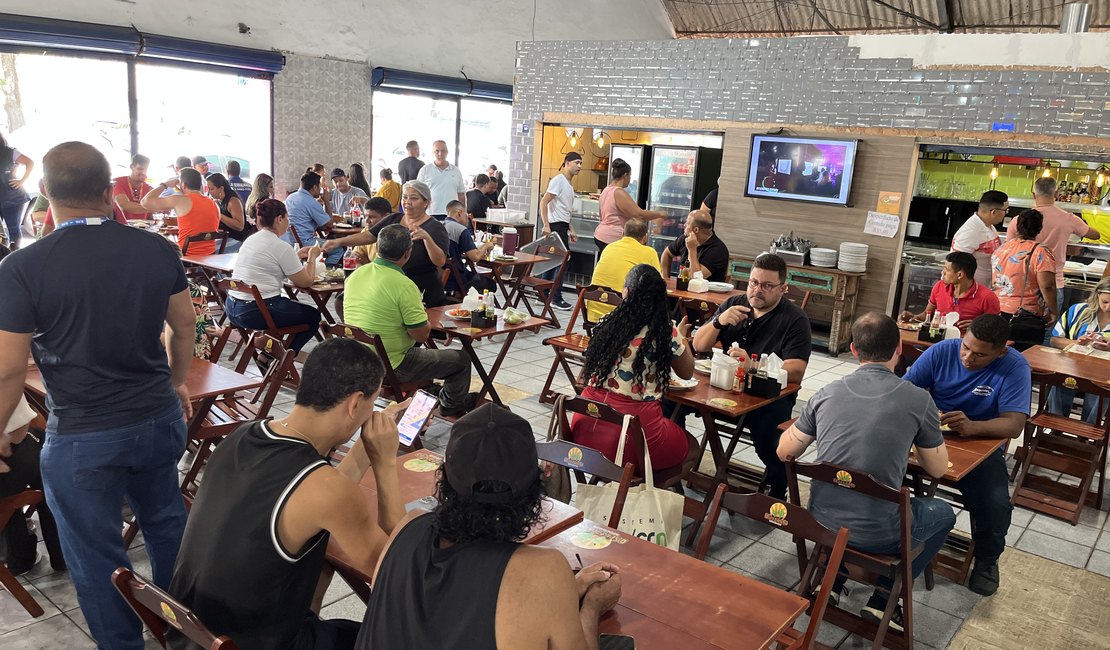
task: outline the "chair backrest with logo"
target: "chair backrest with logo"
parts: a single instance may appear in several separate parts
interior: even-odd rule
[[[111,576],[112,583],[148,628],[161,646],[167,647],[166,634],[170,627],[177,629],[180,633],[203,648],[210,650],[237,650],[238,646],[226,636],[217,636],[207,628],[191,610],[154,584],[135,574],[129,569],[121,566]]]

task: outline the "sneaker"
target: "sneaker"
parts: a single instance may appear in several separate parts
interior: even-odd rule
[[[444,417],[458,417],[467,413],[473,409],[477,401],[478,397],[477,393],[471,392],[466,395],[461,405],[454,407],[450,407],[440,406],[440,415]]]
[[[990,596],[997,592],[1000,582],[999,570],[997,561],[988,561],[976,559],[974,566],[970,575],[968,586],[970,590],[983,596]]]
[[[835,584],[829,594],[828,600],[828,604],[835,607],[839,605],[842,599],[846,598],[850,593],[849,589],[845,584],[838,587]]]
[[[10,563],[7,567],[13,576],[19,576],[27,573],[33,569],[42,559],[42,553],[40,549],[36,548],[35,555],[33,562],[26,566],[17,566],[13,567]]]
[[[554,309],[562,311],[569,311],[572,309],[572,305],[561,299],[559,300],[552,301],[551,305]]]
[[[861,609],[860,614],[862,618],[877,625],[882,621],[887,603],[886,597],[878,592],[874,592],[870,598],[867,604]],[[904,623],[902,606],[900,601],[895,607],[889,622],[889,628],[897,632],[904,632]]]

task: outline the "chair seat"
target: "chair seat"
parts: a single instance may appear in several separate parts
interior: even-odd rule
[[[1077,419],[1062,416],[1042,411],[1033,416],[1030,421],[1033,425],[1072,435],[1094,441],[1103,440],[1105,436],[1105,429]]]
[[[576,334],[565,334],[549,337],[541,342],[546,345],[564,350],[570,350],[578,352],[585,352],[588,346],[590,338],[588,335]]]
[[[661,488],[671,487],[679,482],[696,467],[702,456],[700,444],[689,432],[685,432],[688,443],[688,452],[681,464],[653,472],[654,476],[656,487]]]
[[[529,276],[523,279],[522,286],[529,288],[547,288],[555,285],[553,280],[539,278],[534,276]]]

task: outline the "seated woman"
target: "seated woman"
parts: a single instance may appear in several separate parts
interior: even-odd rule
[[[317,246],[304,247],[298,253],[280,237],[289,229],[289,219],[284,203],[274,198],[260,201],[256,209],[259,230],[245,241],[239,251],[232,278],[257,286],[276,325],[282,327],[306,324],[309,329],[296,335],[290,347],[298,353],[317,331],[321,318],[319,309],[281,296],[283,282],[287,277],[298,287],[310,287],[315,280],[317,259],[321,251]],[[233,325],[253,330],[265,330],[267,325],[252,294],[229,290],[225,307],[229,320]],[[306,260],[302,266],[301,259]]]
[[[1090,346],[1097,350],[1110,350],[1110,341],[1106,337],[1110,332],[1110,278],[1103,278],[1091,293],[1086,301],[1073,305],[1063,312],[1051,333],[1051,345],[1063,349],[1074,343]],[[1070,412],[1077,391],[1058,386],[1052,388],[1049,397],[1048,407],[1051,412],[1067,416]],[[1099,410],[1099,398],[1094,395],[1084,395],[1082,414],[1083,420],[1089,423],[1096,423]]]
[[[243,203],[226,177],[219,173],[213,173],[207,177],[206,182],[209,196],[215,201],[219,210],[220,218],[219,229],[228,233],[229,239],[224,249],[225,253],[237,252],[243,243],[255,230],[253,224],[246,217]]]
[[[688,453],[687,438],[683,428],[663,415],[662,403],[672,368],[679,377],[687,379],[693,375],[694,358],[684,339],[688,326],[683,322],[677,327],[669,317],[665,282],[657,270],[647,264],[639,264],[631,269],[626,277],[622,303],[594,327],[585,355],[584,375],[587,385],[581,396],[613,406],[620,413],[637,416],[644,433],[654,468],[660,469],[679,465]],[[576,443],[596,449],[612,460],[616,457],[620,426],[576,415],[571,424],[571,439]],[[620,464],[631,462],[642,472],[643,459],[637,456],[633,446],[626,442],[624,458],[614,461]]]

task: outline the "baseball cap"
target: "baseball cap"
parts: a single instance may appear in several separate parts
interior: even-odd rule
[[[194,156],[192,159],[192,165],[196,165],[208,162],[205,156]]]
[[[566,154],[564,158],[563,164],[565,164],[574,161],[582,161],[582,156],[578,153],[573,151]]]
[[[343,169],[339,168],[334,168],[331,173],[331,178],[333,179],[339,177],[345,177],[347,174]]]
[[[461,496],[485,503],[500,503],[525,494],[538,481],[538,460],[534,437],[530,423],[522,417],[491,403],[486,403],[457,420],[452,428],[444,463],[444,469],[448,482]],[[474,493],[473,489],[480,481],[501,481],[509,486],[510,492],[488,493]]]
[[[178,156],[175,161],[174,166],[180,169],[192,166],[192,163],[189,157],[185,156]]]

